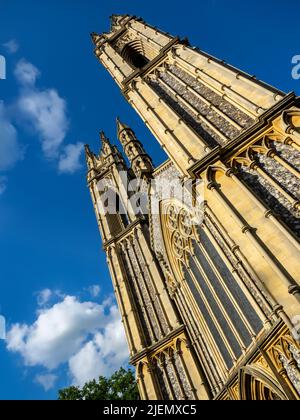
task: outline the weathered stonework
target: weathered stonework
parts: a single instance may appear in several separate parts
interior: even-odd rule
[[[300,172],[300,151],[295,150],[292,146],[278,142],[274,142],[273,145],[274,148],[283,159],[289,163],[296,169]],[[299,186],[298,189],[299,191]]]
[[[178,101],[176,96],[170,92],[166,90],[164,86],[161,83],[154,80],[150,80],[149,84],[160,97],[177,112],[178,116],[184,120],[193,130],[202,137],[207,145],[212,148],[219,144],[222,144],[222,140],[217,133],[213,131],[210,127],[204,123],[199,124],[196,120],[196,114],[191,112],[189,108],[183,103]]]
[[[234,127],[223,117],[218,114],[210,105],[206,103],[189,90],[175,79],[171,74],[175,74],[178,75],[178,73],[186,79],[187,75],[183,71],[171,66],[170,73],[166,73],[164,70],[158,73],[160,78],[167,83],[170,87],[174,89],[179,96],[177,99],[178,105],[185,106],[180,102],[180,98],[184,99],[194,107],[195,111],[193,114],[193,118],[197,121],[197,111],[208,120],[215,127],[215,131],[219,131],[223,133],[229,139],[236,137],[239,133],[241,131]],[[195,81],[190,85],[196,85]]]
[[[262,200],[266,205],[270,209],[283,220],[286,225],[291,228],[296,235],[300,237],[300,215],[299,211],[295,211],[291,203],[273,186],[265,179],[260,175],[259,175],[255,169],[251,169],[247,167],[242,167],[240,171],[241,176],[244,180],[253,190]]]
[[[150,216],[151,220],[150,227],[151,239],[151,243],[156,255],[164,255],[165,251],[161,229],[160,224],[160,214],[156,213],[152,214],[150,210]],[[159,170],[154,172],[154,177],[158,184],[165,185],[167,186],[177,178],[179,179],[180,174],[174,166],[172,162],[168,162],[163,168]],[[154,207],[154,200],[159,203],[161,199],[161,193],[164,191],[152,191],[150,199],[150,209],[152,204]]]
[[[299,395],[300,395],[300,375],[299,371],[296,367],[291,365],[289,360],[283,355],[280,356],[280,362],[281,360],[283,366],[286,371],[288,377],[295,387]]]
[[[234,106],[227,101],[222,98],[222,95],[217,94],[211,89],[207,87],[199,80],[191,76],[179,67],[174,65],[170,65],[170,70],[184,82],[189,86],[190,86],[205,99],[210,102],[213,106],[217,107],[220,111],[224,112],[224,114],[232,119],[242,127],[240,128],[248,128],[254,123],[254,119],[250,117],[238,108]]]
[[[258,155],[258,161],[260,162],[261,166],[273,179],[277,181],[280,186],[287,192],[291,194],[295,199],[300,198],[299,183],[299,179],[289,171],[273,159],[273,158],[262,155]],[[295,212],[295,216],[300,218],[300,213]]]

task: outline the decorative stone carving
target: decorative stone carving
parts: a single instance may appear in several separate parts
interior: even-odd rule
[[[176,343],[173,341],[170,345],[165,347],[160,351],[159,351],[152,356],[151,364],[161,371],[160,380],[163,384],[163,388],[167,394],[169,399],[173,399],[174,398],[179,400],[186,399],[190,400],[195,399],[183,365],[179,356],[180,348],[180,342],[179,345],[179,349],[176,350]]]
[[[173,231],[171,238],[171,243],[175,256],[185,264],[188,265],[189,256],[193,253],[192,245],[192,239],[196,239],[196,234],[195,229],[191,222],[191,218],[186,209],[179,210],[174,204],[171,204],[167,210],[167,224],[170,230]]]
[[[281,361],[284,368],[290,380],[294,386],[300,396],[300,373],[298,369],[295,366],[291,365],[290,361],[282,354],[279,357],[280,361]]]
[[[282,366],[284,369],[288,377],[299,395],[300,397],[300,371],[299,367],[300,355],[299,357],[300,351],[299,346],[293,339],[289,333],[280,337],[274,345],[269,351],[273,362],[279,371],[282,373]]]
[[[293,355],[294,358],[297,363],[297,364],[300,369],[300,349],[295,346],[294,344],[290,344],[290,350]]]
[[[166,253],[162,234],[161,229],[160,214],[156,212],[152,214],[151,210],[154,202],[159,203],[162,199],[161,195],[161,191],[152,191],[149,202],[150,208],[149,214],[150,230],[151,246],[159,260],[162,268],[165,273],[167,269],[170,272],[167,260],[165,257]],[[154,172],[154,177],[158,184],[171,183],[175,179],[179,179],[180,175],[178,171],[175,167],[172,162],[169,162],[161,168],[161,170]]]
[[[273,142],[273,146],[274,148],[277,152],[279,156],[289,163],[296,169],[300,172],[300,152],[296,150],[290,145],[279,142]]]

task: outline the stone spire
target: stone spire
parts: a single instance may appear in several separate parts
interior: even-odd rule
[[[122,122],[120,120],[118,116],[116,120],[117,124],[117,131],[118,139],[120,134],[123,130],[130,130],[130,127]]]
[[[96,156],[91,150],[89,146],[89,145],[86,144],[84,147],[85,147],[85,153],[87,165],[90,171],[96,168],[99,164],[99,157]]]
[[[124,151],[130,163],[132,169],[136,177],[150,177],[154,169],[151,158],[145,151],[142,144],[137,138],[133,130],[127,125],[123,123],[117,117],[117,135],[122,145]]]
[[[85,144],[84,149],[85,147],[85,151],[86,157],[92,157],[93,155],[93,153],[92,153],[88,144]]]
[[[100,154],[106,163],[111,163],[113,162],[117,164],[121,164],[124,168],[124,169],[128,169],[124,158],[121,153],[116,146],[112,144],[107,136],[105,135],[104,131],[100,131],[100,138],[102,146],[101,149]]]
[[[109,139],[105,134],[104,131],[100,131],[100,136],[101,146],[102,144],[101,150],[103,155],[106,156],[112,153],[113,151],[113,147]]]

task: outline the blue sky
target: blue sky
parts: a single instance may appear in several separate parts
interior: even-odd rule
[[[192,44],[230,63],[287,92],[300,90],[300,81],[291,78],[292,56],[300,54],[297,18],[300,12],[300,3],[296,0],[256,0],[240,2],[232,0],[182,1],[172,0],[144,2],[140,1],[88,0],[25,0],[0,0],[0,54],[6,57],[8,79],[0,81],[0,211],[0,313],[6,317],[10,340],[0,340],[0,399],[56,399],[57,389],[83,379],[92,371],[108,374],[128,359],[114,302],[111,297],[112,288],[85,179],[85,167],[80,145],[88,142],[95,151],[99,149],[98,133],[101,128],[115,142],[115,121],[116,115],[132,126],[157,164],[161,163],[165,158],[156,142],[124,99],[110,77],[95,59],[89,34],[93,31],[100,32],[109,29],[109,16],[114,13],[134,14],[175,35],[188,36]],[[108,346],[114,341],[116,350],[114,354]],[[52,125],[46,124],[50,108]]]

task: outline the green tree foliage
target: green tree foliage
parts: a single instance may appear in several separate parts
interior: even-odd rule
[[[61,400],[135,400],[139,399],[139,395],[137,386],[133,372],[129,369],[120,368],[109,378],[101,376],[99,377],[98,381],[94,380],[87,382],[82,388],[73,386],[59,390],[59,394],[58,399]]]

